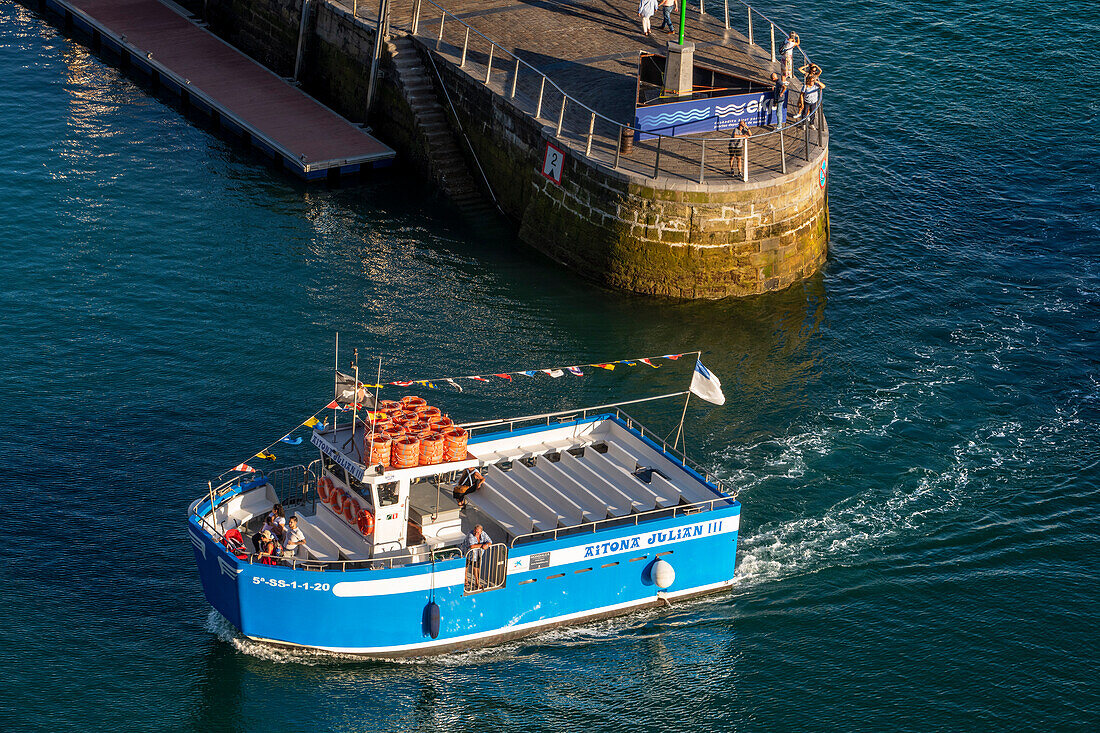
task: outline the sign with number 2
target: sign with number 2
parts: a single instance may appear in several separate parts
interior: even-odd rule
[[[542,174],[556,184],[561,185],[564,160],[564,152],[549,142],[547,144],[542,170]]]

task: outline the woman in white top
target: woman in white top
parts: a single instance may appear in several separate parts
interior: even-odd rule
[[[651,26],[651,17],[656,13],[657,7],[657,0],[640,0],[640,4],[638,13],[642,20],[642,26],[643,32],[646,37],[650,36]]]
[[[793,53],[795,48],[800,46],[800,40],[797,33],[791,32],[782,49],[784,60],[784,77],[791,77],[793,74]]]

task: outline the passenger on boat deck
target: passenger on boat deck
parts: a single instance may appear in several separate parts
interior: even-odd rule
[[[252,538],[254,546],[258,547],[261,535],[263,531],[270,531],[275,537],[280,544],[285,540],[286,532],[286,520],[283,507],[280,503],[276,503],[265,519],[264,526]]]
[[[491,539],[485,531],[482,525],[478,524],[466,537],[465,542],[468,553],[468,570],[472,576],[475,587],[480,587],[481,583],[480,574],[480,561],[485,551],[492,543]]]
[[[254,543],[257,552],[263,564],[274,564],[273,558],[277,556],[279,552],[279,547],[271,530],[262,530],[257,536],[259,541]]]
[[[304,534],[298,526],[298,522],[297,517],[291,517],[288,522],[288,527],[282,549],[282,555],[284,558],[289,557],[297,557],[299,548],[305,548],[306,544]]]
[[[453,498],[460,507],[466,507],[465,495],[478,490],[484,484],[484,479],[481,473],[475,468],[472,467],[465,470],[461,473],[453,491]]]

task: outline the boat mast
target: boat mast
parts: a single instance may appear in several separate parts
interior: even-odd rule
[[[336,331],[335,342],[334,382],[333,419],[333,428],[335,431],[336,425],[338,404],[337,400],[339,396],[339,376],[338,372],[339,366],[339,333]]]

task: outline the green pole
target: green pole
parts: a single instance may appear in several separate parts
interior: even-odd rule
[[[685,41],[685,30],[687,6],[687,0],[680,0],[681,11],[680,16],[680,22],[678,31],[679,45],[683,45]]]

